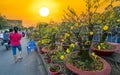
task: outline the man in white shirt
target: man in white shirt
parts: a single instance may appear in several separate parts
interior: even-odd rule
[[[1,30],[0,35],[0,46],[3,42],[3,32]]]

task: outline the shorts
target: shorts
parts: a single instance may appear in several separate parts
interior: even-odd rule
[[[21,45],[17,45],[19,46],[11,46],[12,51],[13,55],[16,55],[16,49],[18,48],[19,51],[22,51],[22,49]]]

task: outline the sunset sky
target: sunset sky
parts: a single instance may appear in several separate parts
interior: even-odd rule
[[[27,26],[34,25],[39,22],[49,22],[50,20],[59,21],[60,21],[63,15],[63,10],[64,10],[69,6],[74,9],[77,13],[78,14],[82,13],[81,12],[81,11],[85,11],[86,7],[85,9],[85,4],[83,0],[0,0],[0,12],[1,14],[6,16],[9,19],[21,20],[23,21],[23,25]],[[50,14],[46,17],[42,17],[39,13],[40,8],[43,7],[43,6],[48,8],[50,10]],[[116,3],[117,6],[119,4],[120,6],[120,3]],[[98,11],[102,11],[103,10],[102,8]]]

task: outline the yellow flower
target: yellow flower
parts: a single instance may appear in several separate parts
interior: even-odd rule
[[[78,23],[75,23],[76,28],[78,25]]]
[[[104,43],[100,43],[101,46],[105,44]]]
[[[66,52],[69,53],[70,53],[70,50],[67,48]]]
[[[99,44],[98,46],[98,50],[102,49],[101,48]]]
[[[117,22],[120,22],[120,19],[118,19]]]
[[[91,55],[92,55],[96,60],[97,56],[93,51]]]
[[[98,20],[98,23],[102,23],[102,20]]]
[[[65,37],[69,37],[70,35],[71,34],[65,33]]]
[[[60,59],[62,59],[63,61],[64,57],[63,54],[62,56],[61,54]]]
[[[70,43],[70,47],[75,47],[75,44],[72,43],[71,45]]]
[[[61,46],[58,46],[58,50],[60,47]]]
[[[55,26],[53,26],[53,29],[57,30],[57,27]]]
[[[73,29],[75,27],[71,26],[70,29]]]
[[[97,56],[97,55],[95,55],[94,57],[96,60]]]
[[[43,44],[46,42],[43,40],[40,42]]]
[[[94,56],[95,56],[95,53],[93,51],[91,55]]]
[[[108,30],[109,26],[108,28],[108,25],[105,25],[103,28],[103,30]]]
[[[55,54],[56,54],[56,52],[52,53]]]
[[[93,35],[94,32],[90,32],[90,35]]]
[[[64,42],[64,39],[62,39],[62,42]]]

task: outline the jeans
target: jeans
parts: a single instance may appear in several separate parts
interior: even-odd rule
[[[12,51],[13,55],[16,55],[16,50],[18,47],[19,52],[23,50],[22,49],[21,45],[17,45],[19,46],[11,46]]]

